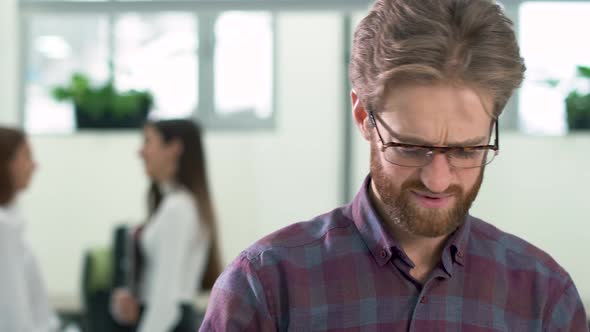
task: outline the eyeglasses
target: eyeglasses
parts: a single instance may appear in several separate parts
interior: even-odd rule
[[[496,119],[494,123],[495,131],[495,140],[494,145],[460,146],[445,147],[422,145],[407,144],[395,142],[391,142],[385,143],[382,136],[379,131],[375,115],[373,111],[368,111],[369,118],[373,126],[376,130],[382,145],[381,150],[386,160],[391,163],[399,166],[410,167],[423,167],[429,164],[436,153],[444,154],[452,167],[465,169],[482,167],[492,162],[499,153],[499,137],[498,120]],[[382,120],[377,118],[381,123]]]

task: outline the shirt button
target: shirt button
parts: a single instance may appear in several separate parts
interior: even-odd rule
[[[384,250],[382,250],[380,254],[381,258],[385,258],[387,256],[387,252]]]
[[[426,296],[423,296],[420,301],[420,303],[424,304],[427,303],[427,299]]]

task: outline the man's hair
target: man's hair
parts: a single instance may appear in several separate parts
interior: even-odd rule
[[[4,127],[0,127],[0,206],[10,203],[13,199],[15,194],[14,181],[11,176],[10,171],[10,165],[14,158],[19,146],[25,141],[25,136],[23,132],[17,129]]]
[[[520,86],[526,69],[518,47],[511,20],[506,17],[499,5],[491,0],[377,0],[369,13],[358,26],[354,36],[349,74],[353,87],[366,109],[378,111],[382,106],[383,98],[387,90],[397,85],[410,83],[427,84],[442,82],[468,86],[480,90],[494,98],[493,117],[498,117],[515,89]]]

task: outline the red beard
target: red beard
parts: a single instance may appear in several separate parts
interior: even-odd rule
[[[373,144],[371,150],[371,174],[372,180],[383,204],[383,211],[388,219],[411,234],[426,237],[438,237],[449,234],[456,230],[459,226],[463,224],[470,208],[478,193],[483,179],[483,167],[477,180],[472,189],[465,194],[463,188],[457,185],[451,185],[443,194],[453,194],[455,201],[453,207],[441,209],[428,209],[418,206],[414,200],[412,191],[423,192],[430,192],[420,180],[409,180],[403,183],[399,191],[384,170],[379,159],[380,153]]]

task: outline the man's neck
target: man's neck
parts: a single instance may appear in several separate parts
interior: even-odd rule
[[[403,249],[415,266],[410,272],[412,276],[422,283],[424,283],[431,272],[439,263],[441,259],[441,255],[448,235],[435,238],[431,238],[413,235],[409,233],[398,225],[388,220],[384,220],[387,228],[390,234]]]
[[[416,235],[409,232],[403,227],[389,218],[383,203],[374,189],[370,190],[371,198],[383,222],[385,227],[389,234],[401,247],[409,258],[413,262],[415,266],[409,273],[419,282],[424,283],[431,272],[441,260],[441,254],[449,234],[433,238]]]

